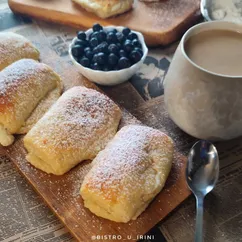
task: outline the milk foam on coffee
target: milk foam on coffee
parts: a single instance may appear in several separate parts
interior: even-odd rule
[[[185,45],[185,51],[188,56],[194,63],[203,68],[211,72],[218,74],[236,76],[242,76],[242,34],[238,32],[227,30],[207,30],[191,36],[186,42]]]

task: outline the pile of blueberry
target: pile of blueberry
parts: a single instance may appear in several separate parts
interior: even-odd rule
[[[85,32],[81,31],[77,32],[77,39],[72,49],[72,54],[75,59],[79,63],[83,66],[95,70],[109,71],[114,70],[119,70],[127,68],[141,60],[143,55],[142,46],[139,40],[137,35],[128,28],[124,28],[122,32],[119,32],[115,29],[105,31],[100,24],[93,24],[93,32],[87,37]]]

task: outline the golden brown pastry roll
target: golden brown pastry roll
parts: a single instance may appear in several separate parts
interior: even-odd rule
[[[56,88],[60,83],[60,77],[48,66],[31,59],[21,59],[7,67],[2,71],[0,73],[0,144],[4,146],[10,145],[14,140],[13,134],[17,133],[19,129],[23,126],[28,118],[41,100],[43,98],[52,90]]]
[[[1,55],[0,62],[0,70],[1,70],[7,66],[18,60],[25,58],[33,59],[38,60],[40,55],[39,52],[33,45],[29,40],[22,36],[11,32],[2,32],[4,33],[0,33],[0,57]]]
[[[90,12],[92,12],[96,14],[98,16],[102,18],[106,18],[120,14],[125,12],[131,9],[132,8],[133,0],[87,0],[73,0],[74,2],[78,4],[85,9]]]
[[[39,102],[37,106],[33,111],[29,117],[25,122],[25,124],[15,133],[20,134],[26,134],[37,122],[49,109],[58,99],[60,96],[62,92],[63,87],[62,85],[58,85],[55,89],[51,91]]]
[[[138,1],[147,2],[159,2],[163,0],[140,0]]]
[[[121,116],[121,111],[117,105],[110,99],[106,96],[94,90],[78,86],[70,89],[63,94],[59,99],[41,119],[37,123],[24,138],[24,145],[28,152],[27,159],[31,164],[45,172],[60,175],[64,174],[83,160],[93,159],[97,154],[101,150],[105,147],[108,141],[113,138],[117,130]]]
[[[84,205],[92,212],[98,216],[117,222],[127,222],[131,220],[135,220],[146,208],[151,201],[162,189],[166,181],[172,165],[173,153],[173,142],[168,136],[158,130],[143,126],[134,125],[130,125],[122,128],[104,150],[99,153],[92,163],[92,168],[85,177],[80,191],[81,195],[84,200]]]

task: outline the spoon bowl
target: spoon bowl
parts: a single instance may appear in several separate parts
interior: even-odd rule
[[[208,193],[213,189],[218,179],[219,171],[219,160],[217,151],[214,145],[207,141],[201,140],[194,144],[189,153],[188,158],[186,173],[187,182],[191,190],[195,194],[201,194],[205,196]]]
[[[196,227],[195,242],[203,242],[203,205],[204,197],[214,188],[219,176],[219,159],[217,151],[214,145],[208,141],[201,140],[194,144],[190,151],[188,156],[188,160],[186,170],[186,179],[189,187],[191,191],[192,191],[196,198],[197,213],[196,216]]]

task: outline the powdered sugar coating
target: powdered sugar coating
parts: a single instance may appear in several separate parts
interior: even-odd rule
[[[21,59],[7,67],[2,71],[0,73],[0,122],[10,133],[14,133],[18,131],[20,127],[21,127],[42,98],[50,91],[59,85],[60,81],[60,77],[46,65],[31,59]]]
[[[39,59],[39,52],[32,44],[29,40],[22,36],[14,33],[8,32],[3,32],[5,33],[0,33],[0,57],[1,55],[0,62],[0,70],[1,70],[12,63],[20,59],[25,58],[29,58],[37,60]]]
[[[98,16],[102,18],[106,18],[119,14],[123,13],[127,11],[132,8],[133,0],[121,0],[123,1],[117,0],[104,0],[106,1],[100,0],[75,0],[73,1],[82,6],[82,8],[86,9],[88,11],[93,12]]]
[[[37,122],[49,109],[58,99],[60,96],[62,91],[62,87],[60,86],[59,86],[53,90],[46,95],[39,103],[35,109],[33,111],[29,117],[25,122],[24,126],[22,126],[20,130],[18,130],[17,134],[26,134]]]
[[[145,208],[154,197],[163,187],[171,168],[173,153],[173,143],[169,137],[158,130],[143,126],[133,125],[129,125],[121,129],[103,151],[101,151],[92,163],[93,167],[85,178],[81,188],[81,194],[84,198],[85,204],[90,210],[100,216],[119,222],[126,222],[137,217]],[[100,206],[99,210],[96,206]]]
[[[83,160],[92,159],[96,156],[98,152],[104,148],[109,140],[115,135],[121,116],[121,111],[117,105],[110,99],[106,96],[94,90],[79,86],[70,89],[64,93],[61,97],[44,116],[32,129],[25,138],[25,145],[29,152],[37,156],[42,159],[41,163],[50,166],[47,170],[29,159],[32,164],[49,173],[62,174]]]

